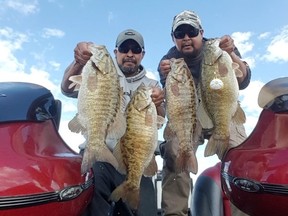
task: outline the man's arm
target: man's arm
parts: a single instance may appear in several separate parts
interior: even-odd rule
[[[90,58],[92,54],[89,49],[89,45],[93,43],[91,42],[81,42],[79,43],[78,43],[74,50],[74,60],[67,68],[64,73],[61,85],[61,89],[63,94],[69,97],[77,97],[78,93],[74,91],[74,88],[69,89],[69,85],[72,83],[69,79],[70,76],[79,75],[82,73],[82,70],[84,66]]]
[[[67,68],[64,73],[61,85],[61,90],[64,95],[70,97],[77,97],[77,92],[74,91],[74,87],[70,89],[69,88],[70,84],[72,83],[69,79],[70,76],[77,75],[81,74],[83,67],[84,66],[80,64],[75,61],[73,61]]]
[[[243,76],[241,77],[237,77],[238,82],[240,91],[241,90],[244,89],[249,85],[251,78],[251,71],[249,66],[246,62],[241,59],[241,55],[236,46],[234,50],[230,55],[231,57],[233,62],[237,63],[239,65],[239,69],[243,72]]]

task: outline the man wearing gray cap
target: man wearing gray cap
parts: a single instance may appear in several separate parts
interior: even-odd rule
[[[130,207],[121,200],[115,203],[111,202],[109,198],[113,190],[125,180],[125,176],[120,174],[111,164],[104,162],[97,161],[93,166],[94,178],[94,195],[92,200],[85,212],[85,216],[91,215],[95,216],[120,215],[128,215],[153,216],[157,215],[157,206],[153,183],[150,177],[142,177],[140,188],[140,203],[137,211],[130,209]],[[115,54],[114,63],[118,73],[121,87],[123,90],[125,101],[126,107],[136,89],[142,84],[153,87],[153,91],[151,97],[156,107],[158,115],[164,116],[164,93],[158,81],[151,79],[146,76],[146,69],[140,64],[145,54],[144,40],[140,33],[132,29],[127,29],[120,33],[117,38],[114,53]],[[79,42],[74,50],[74,60],[65,71],[62,82],[61,87],[63,94],[69,97],[77,97],[78,92],[68,88],[71,83],[68,78],[71,76],[81,74],[83,67],[92,55],[89,49],[90,42]],[[117,141],[111,138],[107,138],[106,143],[110,150],[113,151]],[[84,150],[85,146],[80,146],[80,149]]]
[[[207,40],[203,35],[204,31],[199,16],[194,11],[184,10],[173,18],[172,29],[171,33],[172,39],[175,44],[161,60],[158,67],[158,71],[160,76],[160,81],[163,87],[165,87],[166,78],[171,69],[170,62],[170,58],[184,58],[185,61],[192,75],[196,85],[198,84],[201,73],[201,65],[203,54],[203,46]],[[165,215],[188,215],[188,202],[189,196],[192,186],[192,182],[190,178],[190,173],[187,172],[175,173],[174,166],[177,155],[177,137],[170,140],[167,140],[160,146],[161,154],[164,160],[163,162],[162,185],[162,208]],[[247,63],[241,60],[241,56],[237,48],[235,47],[233,39],[230,36],[226,35],[221,37],[219,47],[228,53],[232,59],[232,61],[238,64],[243,76],[238,78],[239,89],[245,89],[250,83],[251,72]],[[236,146],[245,140],[246,136],[244,125],[239,125],[233,124],[230,129],[230,146]],[[202,134],[202,139],[198,141],[204,143],[204,139],[208,139],[211,134],[211,130],[205,130],[204,127]],[[211,194],[211,198],[213,199],[213,194]]]

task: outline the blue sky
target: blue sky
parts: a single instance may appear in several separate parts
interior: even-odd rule
[[[267,1],[245,0],[240,1],[222,0],[218,1],[188,0],[148,0],[144,1],[128,0],[74,0],[70,1],[64,0],[0,0],[0,82],[7,81],[25,81],[40,84],[51,90],[55,98],[60,99],[63,105],[60,133],[65,141],[74,149],[84,140],[81,136],[71,133],[67,128],[67,123],[74,115],[76,111],[76,100],[64,97],[60,91],[60,84],[64,70],[73,59],[73,49],[79,41],[90,41],[100,44],[106,45],[112,55],[116,38],[119,32],[128,28],[133,28],[142,33],[145,41],[146,53],[143,64],[149,72],[149,76],[158,79],[157,66],[161,58],[173,44],[170,35],[172,19],[175,15],[185,9],[195,10],[200,16],[206,37],[218,37],[228,34],[232,36],[243,57],[251,66],[252,74],[251,84],[247,89],[240,92],[240,100],[247,116],[246,129],[249,135],[255,125],[261,110],[257,104],[257,95],[264,83],[276,78],[287,76],[288,72],[288,1],[284,0]],[[217,162],[217,157],[203,158],[204,145],[196,152],[199,159],[199,172]],[[161,140],[162,135],[160,130],[159,136]]]

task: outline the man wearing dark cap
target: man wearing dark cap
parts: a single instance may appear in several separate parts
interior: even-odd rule
[[[203,46],[207,40],[207,39],[203,37],[204,30],[203,30],[199,16],[193,11],[185,10],[175,16],[173,20],[171,33],[172,39],[175,44],[161,60],[158,67],[158,71],[160,76],[160,81],[163,87],[165,87],[166,78],[171,69],[170,62],[170,58],[183,58],[193,76],[194,80],[197,86],[198,84],[201,73],[201,63],[203,56]],[[166,140],[160,147],[162,156],[164,160],[163,164],[162,183],[162,208],[165,215],[188,215],[188,202],[189,196],[192,186],[192,181],[188,172],[176,173],[174,169],[175,160],[177,156],[177,139],[175,138],[170,140]],[[230,36],[226,35],[221,37],[219,47],[230,55],[232,61],[238,64],[243,76],[238,78],[239,89],[245,89],[250,83],[251,72],[247,63],[241,60],[241,56],[234,44],[233,40]],[[231,124],[230,131],[230,140],[229,147],[237,146],[246,139],[245,129],[243,125]],[[208,139],[212,131],[206,130],[204,128],[202,133],[203,139],[198,141],[204,143],[204,138]],[[213,194],[211,194],[213,200]]]
[[[131,209],[121,200],[115,203],[111,202],[109,198],[113,190],[125,180],[125,176],[120,174],[111,164],[99,161],[93,165],[94,179],[95,186],[93,199],[86,210],[85,215],[97,216],[120,215],[127,216],[132,215],[153,216],[157,215],[157,205],[155,197],[154,187],[151,178],[143,176],[141,182],[140,189],[140,204],[137,212]],[[146,69],[140,64],[143,58],[145,53],[144,41],[142,35],[138,32],[132,29],[127,29],[119,34],[116,41],[116,46],[114,50],[115,57],[114,64],[119,75],[120,85],[123,89],[125,100],[126,107],[136,89],[142,84],[153,87],[153,91],[151,96],[157,110],[158,115],[164,116],[164,93],[158,81],[151,79],[146,76]],[[92,54],[89,49],[90,42],[79,42],[74,50],[74,60],[65,71],[62,82],[61,87],[63,94],[70,97],[77,97],[78,92],[68,88],[71,83],[68,78],[74,75],[81,74],[83,67],[90,58]],[[111,138],[107,138],[106,143],[110,150],[113,151],[117,141]],[[85,145],[79,148],[83,150]]]

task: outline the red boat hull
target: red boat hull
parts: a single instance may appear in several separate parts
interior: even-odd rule
[[[264,109],[260,115],[258,123],[253,131],[246,141],[239,146],[235,148],[230,149],[225,156],[223,161],[221,170],[222,176],[222,187],[229,198],[237,207],[250,215],[259,215],[263,216],[268,215],[286,216],[288,211],[288,123],[288,111],[274,112],[268,109]]]
[[[93,175],[91,171],[82,176],[80,171],[82,159],[81,155],[75,152],[66,144],[58,133],[59,117],[61,110],[54,99],[51,93],[46,89],[40,86],[34,84],[20,83],[0,83],[0,105],[1,109],[0,120],[0,135],[1,139],[0,144],[1,148],[0,155],[0,215],[18,216],[39,215],[43,216],[47,215],[60,216],[66,215],[73,216],[77,216],[81,215],[92,198],[93,192]],[[18,100],[18,108],[13,103]]]

